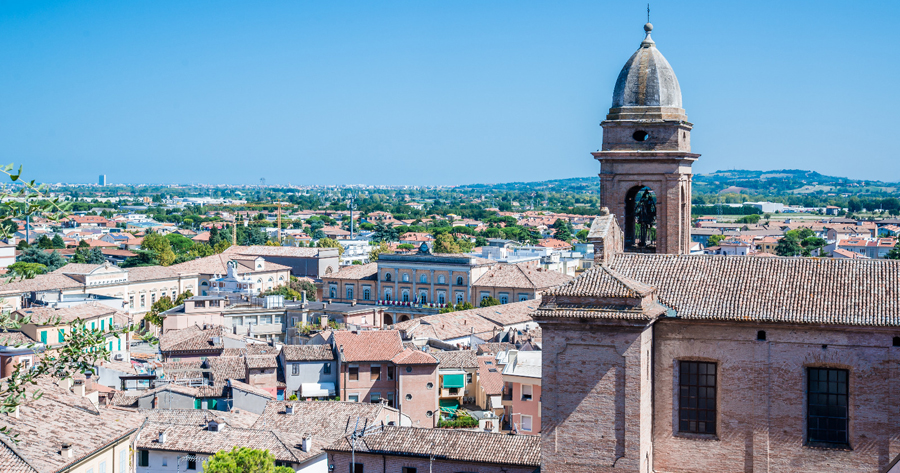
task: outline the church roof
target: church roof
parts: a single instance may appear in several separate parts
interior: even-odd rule
[[[615,86],[612,103],[612,108],[643,106],[670,107],[682,108],[682,98],[679,83],[672,68],[656,47],[650,36],[652,25],[648,23],[644,26],[646,36],[640,47],[626,63],[619,75]]]
[[[680,319],[696,319],[765,322],[812,323],[868,326],[900,326],[900,260],[862,260],[784,257],[759,258],[699,255],[674,255],[623,253],[615,256],[608,266],[623,276],[657,288],[660,303],[674,310]]]
[[[605,266],[599,265],[585,272],[582,276],[547,291],[546,295],[573,296],[586,296],[616,298],[640,298],[653,293],[653,287],[628,278]]]

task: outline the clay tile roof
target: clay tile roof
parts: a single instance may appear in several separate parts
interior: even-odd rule
[[[224,384],[229,379],[246,379],[247,375],[247,368],[243,357],[231,356],[208,357],[207,363],[212,374],[214,383],[218,385]]]
[[[676,311],[678,317],[686,319],[730,320],[769,322],[817,323],[870,326],[900,326],[900,261],[882,260],[811,258],[744,258],[727,256],[638,254],[627,253],[616,255],[610,266],[621,275],[655,287],[659,290],[659,302]]]
[[[326,276],[325,279],[359,280],[375,280],[377,277],[377,263],[370,263],[362,265],[355,265],[345,266],[336,273]]]
[[[477,366],[476,354],[474,350],[456,350],[452,351],[444,351],[433,353],[431,354],[438,360],[440,368],[476,368]]]
[[[546,292],[548,296],[587,296],[617,298],[641,298],[654,292],[651,286],[626,277],[605,265],[597,265],[571,281],[561,286],[556,287]]]
[[[395,330],[380,330],[376,331],[362,331],[355,333],[348,331],[337,331],[333,333],[334,345],[340,353],[343,348],[342,357],[344,362],[369,361],[390,361],[403,350],[399,332]]]
[[[541,436],[527,435],[517,435],[449,429],[436,429],[409,427],[386,426],[367,435],[357,442],[356,453],[363,453],[410,456],[428,458],[433,454],[436,459],[445,460],[516,466],[539,467],[541,458],[540,452]],[[345,437],[324,449],[330,452],[351,452],[350,439]]]
[[[478,380],[481,387],[487,395],[498,395],[502,394],[503,386],[504,382],[501,370],[497,368],[496,361],[493,356],[477,356],[478,372]]]
[[[33,323],[50,323],[57,317],[63,322],[71,322],[77,319],[86,320],[101,317],[111,316],[117,313],[117,310],[106,305],[94,302],[87,302],[75,306],[64,308],[40,307],[34,307],[17,310],[16,314],[22,317],[30,317]]]
[[[267,391],[261,388],[243,382],[235,379],[228,379],[228,385],[232,388],[244,392],[253,394],[270,399],[274,399],[273,395]]]
[[[23,333],[18,331],[9,331],[11,332],[2,331],[0,334],[0,346],[17,346],[30,345],[36,342]]]
[[[438,364],[438,360],[433,356],[421,351],[407,348],[395,356],[391,361],[398,365],[427,365]]]
[[[320,248],[262,246],[232,246],[222,253],[232,257],[232,255],[255,256],[262,256],[304,258],[310,258],[317,257],[319,253]]]
[[[135,447],[143,449],[182,452],[198,453],[211,455],[221,450],[229,450],[235,445],[257,449],[268,450],[278,461],[297,462],[291,448],[287,446],[270,430],[262,430],[238,428],[226,424],[220,425],[218,432],[208,430],[207,425],[188,425],[154,422],[147,422],[141,429],[135,440]],[[165,443],[159,443],[159,433],[166,431],[166,438]]]
[[[285,345],[282,350],[285,361],[331,361],[335,359],[331,345]]]
[[[477,348],[477,355],[481,355],[486,353],[491,354],[497,354],[501,352],[516,348],[514,344],[505,342],[489,342],[487,343],[479,344]]]
[[[172,330],[163,334],[159,340],[159,348],[161,352],[175,352],[221,350],[224,345],[222,337],[226,332],[226,328],[219,326],[215,326],[204,329],[195,325],[179,330]]]
[[[568,243],[558,239],[552,238],[546,238],[539,241],[537,246],[545,247],[549,248],[558,249],[570,248],[572,245]]]
[[[39,473],[37,469],[28,464],[14,449],[14,444],[5,438],[0,438],[0,471],[7,473]]]
[[[277,356],[273,354],[274,355],[250,355],[245,358],[248,369],[256,369],[277,368]]]
[[[478,286],[520,288],[540,290],[563,284],[574,278],[556,271],[542,269],[522,264],[502,264],[482,275],[472,286]]]

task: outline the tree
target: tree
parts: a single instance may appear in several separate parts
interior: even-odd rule
[[[385,242],[396,241],[398,238],[398,233],[396,229],[384,221],[380,221],[375,224],[374,232],[371,239],[376,242]]]
[[[725,235],[710,235],[708,239],[707,240],[707,247],[710,247],[718,245],[719,243],[725,239]]]
[[[156,259],[161,266],[168,266],[174,263],[176,256],[168,239],[157,233],[150,232],[145,236],[141,245],[141,249],[153,252]]]
[[[51,272],[66,265],[65,259],[55,250],[50,253],[46,252],[36,246],[35,246],[24,249],[17,261],[28,263],[36,263],[44,265],[47,269],[47,272]]]
[[[126,259],[121,265],[122,268],[149,266],[156,266],[160,264],[156,257],[155,253],[151,251],[135,250],[135,255]]]
[[[38,248],[45,249],[53,249],[54,247],[51,239],[46,236],[48,235],[41,235],[38,239],[36,243]]]
[[[583,243],[587,243],[587,238],[589,234],[589,230],[587,229],[580,229],[575,236],[578,240],[579,242]]]
[[[480,303],[480,307],[486,307],[500,305],[500,301],[493,297],[488,296],[490,297],[483,298]]]
[[[20,261],[12,264],[7,267],[7,272],[6,277],[28,279],[32,279],[37,275],[46,273],[47,268],[45,265],[38,263],[29,263]]]
[[[317,292],[316,286],[308,279],[298,279],[292,276],[289,286],[291,289],[299,293],[304,292],[306,293],[306,297],[308,301],[315,301],[317,300],[316,296]]]
[[[751,215],[746,215],[736,220],[736,223],[739,223],[754,224],[758,223],[760,219],[761,218],[759,214],[755,214]]]
[[[404,243],[397,246],[398,249],[401,250],[412,250],[416,248],[415,245],[411,244]]]
[[[91,247],[89,243],[85,240],[80,240],[77,246],[77,248],[86,249]]]
[[[203,463],[203,471],[207,473],[294,473],[290,467],[275,466],[275,457],[268,450],[252,449],[248,447],[240,447],[234,446],[231,451],[223,450],[218,452]]]
[[[184,303],[184,300],[193,296],[192,292],[188,290],[178,296],[174,302],[173,302],[169,296],[164,296],[159,299],[152,305],[150,310],[145,315],[143,319],[158,327],[162,327],[163,319],[159,314],[178,306]]]
[[[887,259],[893,259],[897,260],[900,259],[900,241],[898,241],[898,242],[895,246],[886,256]]]
[[[29,247],[31,247],[30,246],[26,240],[22,239],[21,241],[20,239],[16,246],[16,249],[21,251]]]
[[[165,237],[169,242],[173,251],[177,254],[183,254],[189,251],[193,246],[194,242],[188,238],[182,235],[175,233],[171,233],[165,236]]]
[[[776,254],[780,256],[798,256],[802,254],[803,250],[797,237],[786,233],[784,237],[777,243],[775,250]]]
[[[57,234],[52,238],[51,243],[53,248],[58,249],[65,249],[66,247],[65,243],[62,237],[58,234]]]
[[[561,240],[562,241],[569,242],[573,239],[572,232],[573,228],[571,223],[566,219],[558,218],[551,227],[555,229],[554,238]]]
[[[317,247],[322,248],[337,248],[339,252],[339,256],[342,256],[344,252],[343,246],[339,244],[336,240],[329,238],[320,238],[317,243]]]
[[[369,252],[369,258],[368,258],[370,262],[374,262],[378,260],[380,254],[385,253],[390,253],[390,246],[386,243],[382,241],[372,247]]]
[[[453,236],[447,233],[438,235],[433,244],[432,252],[437,254],[440,253],[462,253],[462,250],[455,240]]]
[[[450,304],[446,307],[441,309],[438,313],[446,313],[458,311],[474,309],[474,307],[471,303],[467,302],[461,302],[454,305]]]

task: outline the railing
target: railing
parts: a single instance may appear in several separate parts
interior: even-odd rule
[[[406,301],[377,300],[375,304],[382,306],[395,306],[399,307],[420,308],[425,308],[440,309],[448,307],[448,304],[434,303],[419,303]]]

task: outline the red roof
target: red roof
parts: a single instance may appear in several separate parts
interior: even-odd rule
[[[371,361],[390,361],[404,349],[399,332],[395,330],[378,330],[376,331],[338,331],[333,333],[334,343],[342,357],[342,362]]]

